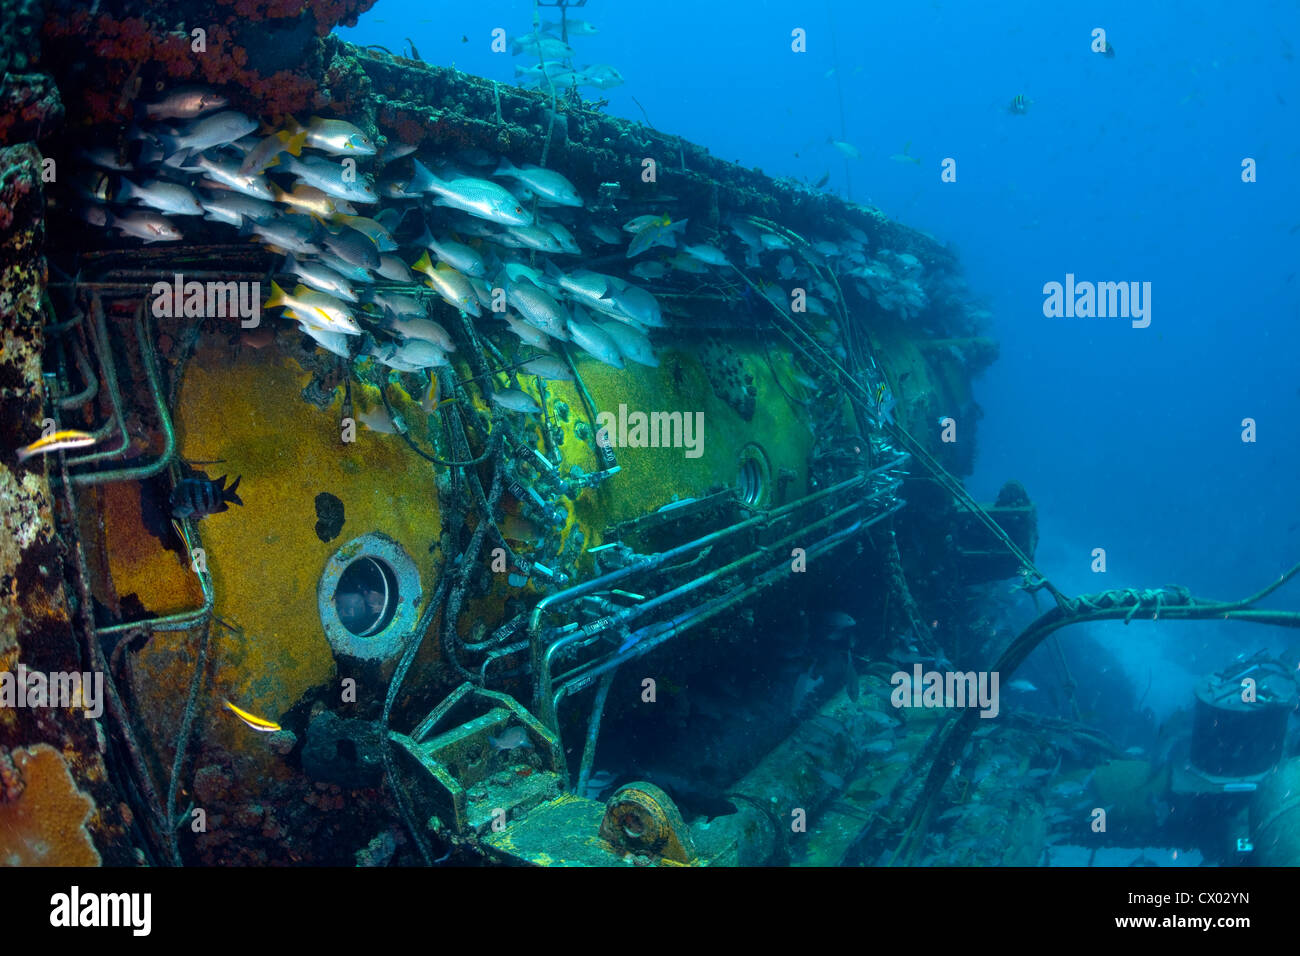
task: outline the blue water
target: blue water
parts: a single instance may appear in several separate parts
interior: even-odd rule
[[[608,111],[696,141],[723,158],[811,182],[828,173],[831,188],[934,235],[957,249],[972,293],[986,301],[1002,356],[979,382],[978,458],[968,485],[977,497],[991,498],[1008,477],[1022,481],[1040,508],[1039,567],[1067,593],[1179,583],[1203,597],[1232,598],[1255,592],[1300,558],[1299,485],[1300,194],[1293,171],[1300,156],[1296,47],[1300,13],[1295,3],[1182,3],[928,3],[902,4],[737,2],[633,4],[595,1],[573,14],[596,24],[600,35],[574,37],[577,64],[612,63],[627,85],[585,96],[608,98]],[[343,36],[400,52],[409,36],[424,59],[506,82],[527,59],[489,50],[493,27],[514,36],[531,30],[532,4],[497,0],[454,6],[384,0]],[[1093,628],[1140,687],[1155,670],[1150,699],[1166,710],[1185,700],[1193,674],[1221,666],[1224,654],[1287,643],[1286,633],[1250,624],[1144,624]],[[1121,318],[1044,318],[1043,285],[1068,273],[1081,280],[1151,282],[1152,324],[1140,330]],[[1109,59],[1090,50],[1093,28],[1103,28],[1117,55]],[[832,136],[856,145],[862,159],[848,161],[826,141]],[[1094,547],[1107,551],[1106,574],[1090,571]],[[957,182],[940,182],[942,159],[956,160]],[[1005,109],[1017,93],[1032,101],[1024,116]],[[1241,182],[1245,157],[1256,159],[1258,182]],[[807,53],[790,50],[794,28],[807,31]],[[1257,442],[1241,441],[1244,418],[1257,422]],[[920,166],[889,158],[906,150]]]

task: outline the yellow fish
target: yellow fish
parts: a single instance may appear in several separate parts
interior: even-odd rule
[[[281,730],[280,725],[249,713],[236,706],[227,699],[223,705],[228,709],[244,723],[253,730],[263,733],[272,733]]]
[[[48,453],[93,445],[97,440],[95,436],[87,432],[75,430],[62,430],[43,437],[17,451],[17,459],[20,463],[35,455]]]

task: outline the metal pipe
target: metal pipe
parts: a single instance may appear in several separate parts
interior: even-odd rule
[[[108,626],[97,629],[96,636],[100,639],[106,636],[120,633],[135,629],[142,629],[148,632],[186,630],[205,623],[211,617],[215,602],[215,595],[210,573],[197,572],[205,602],[200,608],[151,619]],[[190,519],[177,519],[181,528],[187,556],[193,555],[195,543],[199,541],[196,528]]]
[[[91,301],[92,331],[91,342],[101,366],[101,372],[110,400],[112,415],[111,420],[95,432],[97,440],[108,435],[113,427],[117,427],[121,440],[118,448],[68,458],[67,462],[70,467],[106,458],[119,456],[127,450],[130,441],[125,422],[116,371],[103,311],[102,302],[96,294]]]
[[[76,408],[91,400],[98,394],[99,382],[81,345],[74,338],[72,345],[77,366],[86,384],[85,388],[81,392],[61,397],[55,402],[60,409]]]
[[[543,598],[535,607],[530,618],[529,639],[532,646],[533,673],[539,677],[536,689],[535,711],[545,715],[552,688],[547,683],[551,662],[558,648],[553,645],[543,649],[540,640],[542,614],[562,603],[573,601],[594,591],[602,590],[638,573],[656,570],[685,554],[705,548],[745,530],[771,524],[822,499],[860,485],[873,475],[893,467],[906,460],[904,455],[869,472],[858,475],[768,512],[758,515],[653,556],[632,563],[624,567]],[[546,716],[542,716],[543,722],[548,722]]]
[[[590,777],[594,762],[597,740],[606,703],[617,668],[604,675],[597,689],[592,707],[592,714],[589,722],[576,789],[580,795],[585,789]],[[567,761],[564,766],[567,779]]]
[[[748,585],[740,585],[719,596],[687,610],[673,618],[647,626],[634,633],[640,636],[625,650],[592,666],[587,672],[564,683],[556,690],[550,704],[554,714],[564,697],[588,686],[598,677],[615,669],[624,663],[654,650],[676,635],[738,604],[788,572],[784,562],[757,577]],[[807,558],[816,558],[833,549],[856,533],[881,521],[895,513],[903,506],[902,502],[867,522],[860,522],[827,536],[809,547],[806,552]]]
[[[887,465],[862,475],[858,475],[768,512],[748,519],[652,556],[642,558],[624,567],[554,593],[544,598],[534,607],[529,624],[529,638],[533,645],[534,666],[540,666],[542,651],[538,641],[543,613],[563,603],[567,603],[595,591],[601,590],[643,571],[653,571],[678,558],[723,540],[737,533],[777,519],[792,511],[860,484],[877,471],[891,467],[906,459],[905,454]]]
[[[871,499],[863,499],[803,527],[780,540],[752,552],[726,566],[713,570],[644,604],[629,608],[609,618],[609,627],[640,617],[645,611],[673,600],[705,584],[714,582],[773,551],[777,550],[812,531],[849,514]],[[582,636],[587,636],[587,631],[583,630],[554,642],[544,658],[544,670],[540,676],[542,683],[548,687],[552,687],[557,680],[551,676],[551,666],[561,650]],[[583,664],[557,679],[562,682],[582,672],[590,664]],[[637,631],[627,637],[619,653],[634,645],[633,636],[643,632]],[[849,527],[854,530],[861,522]],[[900,505],[885,514],[895,512]],[[784,568],[784,562],[777,567]],[[879,517],[869,523],[874,524]]]
[[[156,460],[147,465],[100,472],[85,473],[72,476],[73,483],[79,485],[99,484],[123,481],[140,481],[152,477],[167,467],[175,454],[176,440],[174,428],[162,394],[160,373],[156,366],[152,347],[144,336],[143,299],[137,312],[135,326],[140,352],[156,413],[164,433],[164,449]]]

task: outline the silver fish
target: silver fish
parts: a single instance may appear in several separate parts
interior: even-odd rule
[[[185,150],[199,151],[215,146],[230,144],[258,128],[258,122],[236,111],[225,111],[197,120],[176,136],[159,136],[159,141],[166,153],[170,156]]]
[[[569,318],[568,312],[553,298],[543,290],[529,282],[523,281],[509,284],[506,289],[507,302],[516,309],[526,322],[549,335],[564,340],[570,339],[567,329]]]
[[[380,263],[376,271],[378,275],[391,281],[404,282],[412,282],[412,273],[408,266],[398,257],[390,254],[380,255]]]
[[[157,180],[149,180],[139,185],[123,178],[116,198],[120,201],[133,201],[165,213],[176,215],[203,215],[203,209],[194,193],[188,188],[178,184]]]
[[[522,365],[521,369],[529,374],[535,375],[546,380],[559,381],[572,381],[574,377],[567,364],[556,356],[544,354],[535,357]]]
[[[436,240],[426,227],[425,235],[418,241],[441,261],[467,276],[482,277],[488,273],[481,255],[471,247],[451,240]]]
[[[341,120],[312,117],[306,128],[306,141],[308,145],[334,155],[367,156],[376,154],[376,148],[369,138],[358,128],[351,123]]]
[[[568,330],[573,342],[594,358],[617,369],[624,367],[620,351],[610,335],[594,323],[575,318],[568,323]]]
[[[188,171],[201,171],[214,183],[240,194],[270,202],[274,197],[269,186],[260,174],[240,172],[238,166],[232,163],[223,163],[200,154],[192,160],[192,164],[184,168]]]
[[[526,185],[530,190],[544,201],[566,206],[581,207],[584,203],[572,183],[560,173],[541,167],[528,164],[518,168],[507,158],[503,157],[493,174],[494,176],[511,178]]]
[[[265,222],[273,218],[281,211],[272,204],[250,197],[227,191],[207,192],[199,200],[206,213],[205,218],[210,220],[224,222],[240,228],[246,218],[252,221]]]
[[[639,364],[651,367],[658,367],[660,363],[654,353],[648,338],[630,325],[618,322],[597,322],[598,326],[612,339],[623,357]]]
[[[178,229],[169,220],[158,214],[139,210],[123,216],[109,216],[106,224],[127,235],[142,239],[147,243],[162,241],[177,241],[183,238]]]
[[[542,410],[533,398],[521,390],[514,388],[507,388],[493,392],[492,401],[500,407],[513,411],[525,413],[537,413]]]
[[[390,329],[407,339],[417,339],[430,343],[445,352],[456,351],[456,346],[447,330],[437,322],[424,318],[403,318],[391,314],[387,324]]]
[[[684,245],[682,248],[685,253],[700,261],[710,265],[721,266],[726,266],[730,264],[724,253],[715,246],[704,244]]]
[[[379,202],[378,195],[364,176],[358,176],[341,162],[315,156],[304,159],[286,156],[282,165],[285,171],[298,177],[303,181],[336,198],[367,204]]]
[[[314,262],[298,262],[290,253],[283,266],[283,271],[298,277],[302,283],[314,289],[354,303],[359,301],[358,297],[346,280],[337,273],[322,264]]]
[[[506,312],[503,317],[510,330],[524,342],[542,348],[548,348],[550,344],[548,337],[540,330]]]
[[[533,217],[516,198],[500,185],[487,180],[472,178],[461,178],[447,181],[436,176],[415,159],[416,175],[412,182],[411,189],[419,185],[419,191],[432,193],[436,196],[435,203],[466,212],[478,218],[507,225],[525,226],[533,223]]]

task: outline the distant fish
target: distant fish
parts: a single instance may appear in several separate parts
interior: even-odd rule
[[[1011,101],[1007,108],[1010,113],[1018,115],[1024,115],[1033,101],[1029,99],[1023,94],[1017,94]]]
[[[791,714],[797,717],[801,714],[810,697],[824,681],[823,677],[812,678],[813,666],[810,666],[807,672],[799,674],[792,689],[791,704]]]
[[[488,741],[496,751],[511,751],[521,748],[531,748],[532,744],[529,738],[527,731],[524,727],[516,725],[507,729],[499,736],[489,736]]]
[[[1108,58],[1115,58],[1115,49],[1108,39],[1105,42],[1105,47],[1103,53],[1104,56]]]
[[[520,389],[508,388],[498,390],[492,394],[492,401],[500,407],[513,411],[524,413],[539,413],[541,409],[537,402]]]
[[[874,754],[881,754],[890,753],[894,748],[894,743],[892,739],[881,738],[872,741],[865,746],[866,752]]]
[[[43,437],[32,443],[17,450],[17,460],[21,463],[33,456],[93,445],[97,440],[95,436],[87,432],[75,430],[62,430]]]
[[[829,611],[822,613],[819,617],[820,623],[831,630],[841,630],[856,627],[857,622],[853,617],[842,611]]]
[[[172,516],[176,518],[191,518],[198,519],[228,510],[230,503],[244,505],[236,491],[242,476],[238,477],[228,488],[225,484],[226,475],[215,479],[200,477],[185,478],[174,487],[169,502]]]
[[[272,733],[282,730],[281,726],[271,721],[256,716],[236,706],[227,699],[223,705],[246,725],[257,732],[266,733]]]
[[[825,172],[814,184],[813,189],[820,189],[824,187],[828,184],[830,176],[829,172]]]
[[[839,141],[828,138],[827,142],[849,159],[857,160],[861,160],[861,154],[858,148],[852,144],[844,141]]]
[[[1036,692],[1038,689],[1033,683],[1025,679],[1017,679],[1012,681],[1007,685],[1008,689],[1024,693]]]
[[[715,246],[703,244],[685,245],[681,249],[689,256],[710,265],[721,266],[727,266],[731,264],[723,252]]]
[[[890,157],[894,161],[910,163],[917,165],[921,165],[921,159],[910,155],[910,147],[911,143],[909,140],[905,145],[902,154],[895,154]]]

